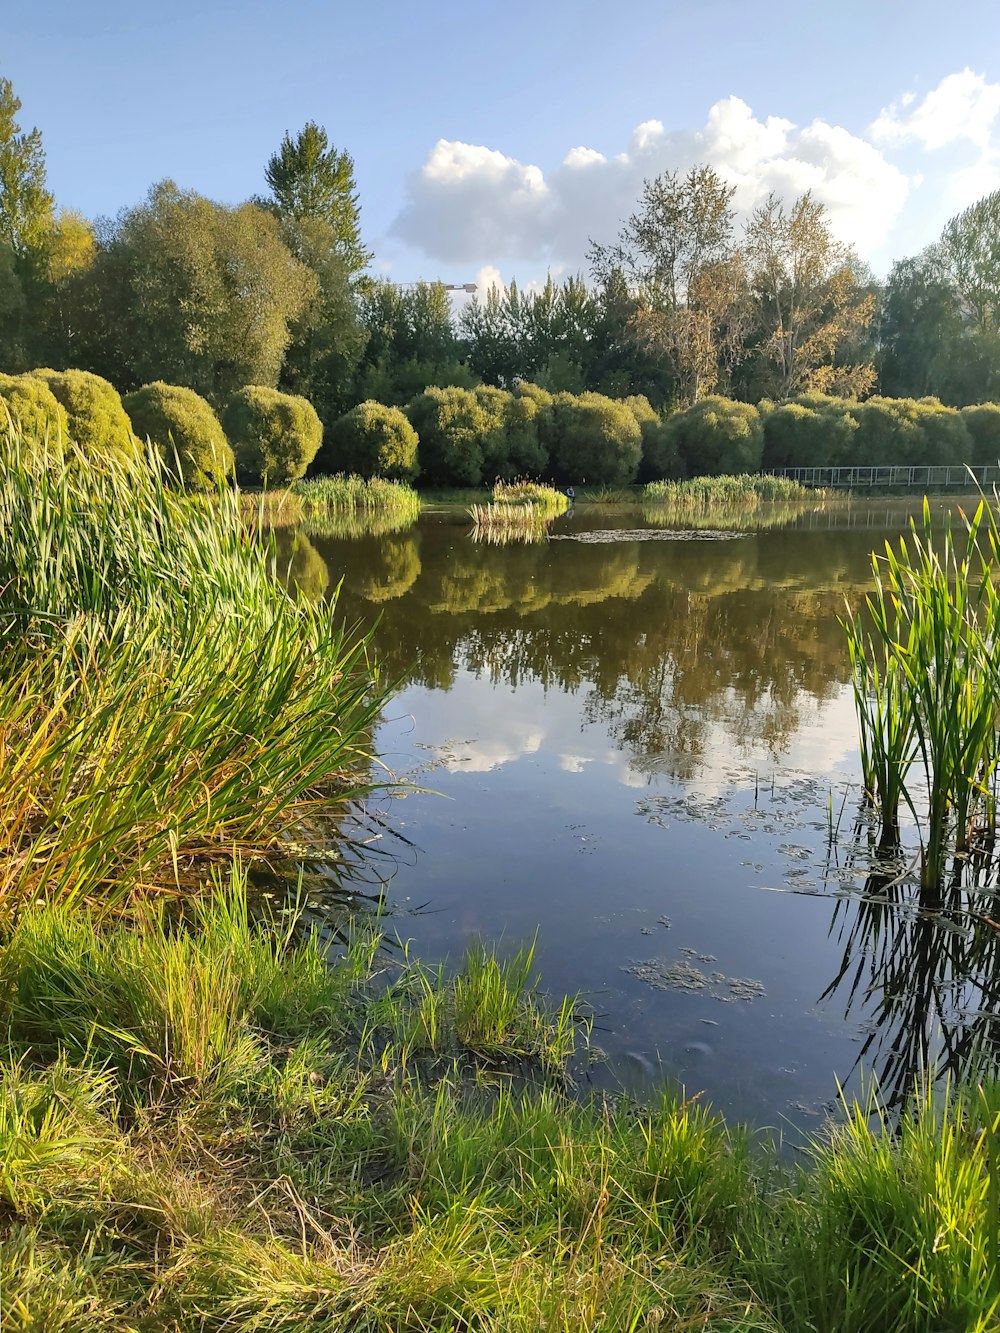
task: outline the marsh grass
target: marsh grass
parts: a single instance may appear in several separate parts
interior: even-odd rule
[[[281,587],[274,545],[249,539],[236,494],[191,499],[171,489],[156,455],[136,465],[109,460],[99,471],[76,459],[43,460],[13,433],[0,464],[0,920],[37,895],[120,903],[133,893],[155,887],[176,892],[206,858],[231,855],[234,847],[266,855],[286,855],[290,836],[301,846],[316,815],[349,808],[373,787],[369,732],[384,697],[366,633],[337,622],[334,608],[291,597]]]
[[[568,509],[569,501],[565,494],[550,486],[525,480],[509,482],[498,481],[493,489],[491,502],[484,504],[473,504],[468,511],[473,521],[473,539],[496,544],[543,541],[546,537],[551,520]]]
[[[983,500],[956,537],[950,522],[936,532],[925,500],[921,530],[912,522],[909,536],[873,555],[874,590],[867,598],[865,618],[850,612],[845,622],[852,664],[865,782],[881,813],[884,845],[898,843],[898,811],[901,801],[911,810],[921,835],[921,888],[929,899],[940,890],[951,852],[967,856],[976,825],[992,837],[993,810],[991,792],[997,764],[997,730],[1000,683],[994,648],[1000,628],[1000,601],[994,584],[1000,541],[995,513]]]
[[[323,517],[342,511],[360,511],[416,518],[420,509],[420,498],[412,488],[404,483],[378,478],[365,479],[355,475],[339,474],[297,482],[291,491],[300,501],[306,518]]]
[[[386,1330],[717,1329],[832,1333],[993,1328],[998,1310],[989,1171],[1000,1115],[996,1088],[958,1092],[944,1104],[917,1097],[903,1125],[890,1127],[874,1099],[846,1109],[840,1124],[812,1142],[808,1168],[788,1169],[693,1098],[665,1091],[644,1107],[622,1098],[588,1101],[570,1088],[575,1023],[537,994],[530,948],[505,958],[479,946],[450,974],[386,955],[376,934],[362,932],[337,953],[293,911],[260,920],[248,908],[244,873],[237,867],[170,921],[148,903],[117,924],[58,904],[27,908],[0,944],[0,1013],[9,1038],[0,1083],[0,1285],[6,1329],[149,1328]]]
[[[761,474],[701,477],[683,481],[657,481],[649,483],[643,488],[641,499],[644,504],[662,506],[673,520],[680,521],[717,516],[737,516],[755,513],[763,505],[777,502],[806,501],[815,502],[825,497],[825,492],[807,488],[791,479]]]

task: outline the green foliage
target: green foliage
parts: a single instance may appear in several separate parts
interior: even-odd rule
[[[71,437],[88,458],[97,462],[109,452],[124,457],[137,457],[141,450],[119,394],[109,382],[86,371],[38,369],[31,373],[44,382],[66,410]]]
[[[47,237],[52,224],[54,198],[46,187],[45,157],[40,131],[36,128],[26,134],[21,131],[16,119],[21,103],[14,93],[10,80],[0,77],[0,242],[9,246],[18,261],[27,263],[28,271],[43,260]]]
[[[635,414],[626,404],[591,392],[580,395],[560,394],[553,399],[550,462],[559,479],[577,484],[627,484],[635,479],[642,453],[642,436]]]
[[[334,239],[333,247],[351,277],[364,270],[373,257],[361,240],[359,201],[354,176],[354,162],[349,154],[330,145],[325,129],[310,121],[293,139],[286,133],[278,152],[270,157],[264,174],[273,196],[275,209],[282,216],[300,223],[306,220],[322,222],[330,228]]]
[[[972,449],[969,461],[976,464],[989,464],[994,465],[1000,462],[1000,405],[993,403],[985,403],[975,406],[966,407],[961,411],[962,419],[972,442]]]
[[[401,409],[368,401],[360,404],[338,419],[330,430],[326,445],[317,459],[317,470],[324,473],[348,472],[368,478],[377,476],[400,480],[411,480],[419,470],[417,433]]]
[[[318,452],[322,441],[323,429],[315,410],[306,399],[261,386],[250,385],[240,390],[229,400],[221,422],[232,446],[238,474],[250,483],[268,486],[285,486],[302,477]]]
[[[108,455],[102,468],[90,467],[74,448],[62,466],[40,467],[33,444],[14,433],[0,455],[0,782],[7,795],[0,810],[0,918],[41,895],[120,902],[136,891],[162,887],[175,895],[203,858],[242,847],[247,854],[285,858],[292,837],[303,853],[318,795],[331,812],[370,788],[365,735],[382,702],[366,635],[347,633],[333,621],[329,608],[290,599],[276,578],[275,559],[266,541],[250,542],[235,492],[195,500],[170,489],[155,452],[141,464]],[[331,832],[316,834],[326,849]]]
[[[0,374],[0,440],[10,426],[20,427],[27,439],[39,442],[47,439],[50,450],[56,455],[71,437],[67,412],[44,381],[29,375],[16,376]]]
[[[457,387],[441,388],[429,387],[408,405],[406,413],[419,438],[421,476],[430,485],[478,485],[482,479],[485,441],[490,428],[490,420],[474,393]]]
[[[846,461],[866,465],[891,464],[913,465],[930,464],[953,464],[969,461],[972,451],[972,443],[960,413],[934,400],[872,398],[851,410],[859,425],[854,436],[854,456]]]
[[[759,414],[755,406],[719,397],[708,397],[672,415],[665,424],[667,436],[675,445],[686,472],[691,477],[754,472],[760,470],[763,444],[763,430]]]
[[[820,394],[801,395],[793,402],[776,406],[770,403],[761,403],[760,408],[764,430],[762,466],[768,468],[845,465],[855,461],[854,435],[858,426],[855,400],[840,400]]]
[[[219,420],[209,403],[191,389],[155,381],[126,396],[123,404],[140,439],[147,439],[158,448],[169,470],[179,469],[179,479],[189,488],[199,490],[215,487],[231,475],[234,469],[234,455]]]
[[[251,203],[228,208],[167,181],[155,186],[144,203],[126,211],[105,229],[95,261],[80,278],[75,296],[79,311],[79,341],[82,363],[129,389],[162,379],[194,390],[220,405],[244,384],[277,385],[292,324],[306,310],[318,280],[284,245],[279,219]]]
[[[358,400],[373,400],[402,407],[430,385],[472,388],[477,379],[463,362],[463,348],[454,328],[450,296],[440,283],[421,283],[413,287],[401,287],[385,281],[365,284],[359,295],[360,321],[368,339],[358,373],[357,392]]]
[[[639,473],[640,479],[647,481],[674,478],[680,475],[680,462],[675,443],[659,413],[654,410],[645,395],[633,395],[622,399],[633,413],[640,427],[642,438],[642,457]]]

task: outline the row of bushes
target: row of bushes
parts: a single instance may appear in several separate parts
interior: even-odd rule
[[[785,404],[752,404],[712,396],[662,419],[643,396],[616,400],[594,393],[552,393],[525,381],[511,392],[491,386],[428,388],[403,409],[364,401],[334,423],[325,438],[316,412],[305,399],[259,386],[247,386],[232,397],[219,418],[208,402],[189,389],[154,382],[122,399],[108,382],[86,372],[39,370],[23,376],[0,376],[0,400],[27,430],[72,439],[87,453],[135,451],[147,437],[180,465],[186,484],[201,489],[235,474],[246,484],[288,485],[307,473],[352,473],[441,486],[469,486],[527,475],[600,485],[707,475],[736,474],[794,466],[968,464],[996,462],[1000,454],[1000,406],[987,404],[956,410],[932,398],[852,400],[810,393]]]
[[[995,464],[1000,456],[1000,405],[985,404],[958,409],[944,406],[935,398],[910,399],[873,397],[863,402],[811,393],[779,406],[765,401],[758,406],[718,397],[710,397],[668,418],[663,426],[687,475],[711,475],[795,467]]]
[[[305,399],[260,386],[248,386],[232,396],[220,418],[206,400],[190,389],[156,382],[122,398],[108,381],[85,371],[40,369],[20,376],[0,375],[0,425],[10,419],[32,437],[48,438],[50,449],[70,440],[90,459],[135,456],[143,449],[146,438],[159,447],[169,465],[178,464],[186,484],[198,490],[217,484],[236,472],[247,482],[286,484],[304,475],[322,442],[322,426],[312,406]]]
[[[634,480],[642,464],[650,476],[672,475],[677,465],[660,419],[644,397],[616,401],[597,394],[553,394],[527,383],[511,393],[491,386],[428,388],[404,410],[369,401],[361,404],[334,423],[324,444],[320,420],[307,400],[259,386],[247,386],[232,397],[219,417],[207,401],[189,389],[155,382],[121,399],[110,383],[84,371],[42,371],[22,376],[0,376],[0,400],[28,432],[71,439],[89,453],[135,451],[145,438],[162,448],[169,462],[176,456],[186,483],[198,489],[213,485],[234,473],[248,484],[285,485],[312,471],[327,474],[342,472],[404,480],[419,478],[430,485],[471,485],[528,474],[619,485]]]

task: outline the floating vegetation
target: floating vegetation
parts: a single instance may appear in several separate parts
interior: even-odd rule
[[[591,544],[648,541],[735,540],[747,536],[745,532],[690,529],[686,530],[672,529],[653,530],[647,529],[605,529],[571,533],[549,533],[549,540],[563,540]]]
[[[674,961],[657,958],[641,961],[632,961],[621,969],[656,990],[678,990],[690,993],[706,992],[711,998],[723,1003],[731,1003],[739,1000],[748,1002],[766,995],[766,989],[761,982],[748,978],[728,977],[720,971],[704,972],[697,967],[693,959],[703,962],[715,961],[714,956],[701,954],[691,949],[681,949],[682,958]]]

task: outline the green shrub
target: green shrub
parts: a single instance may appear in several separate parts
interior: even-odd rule
[[[972,456],[972,442],[961,415],[956,409],[944,407],[938,400],[875,397],[854,408],[858,422],[853,459],[847,460],[862,466],[939,464],[944,465],[960,463]]]
[[[976,464],[997,464],[1000,459],[1000,405],[993,402],[962,408],[961,416],[971,441],[971,456],[969,461]]]
[[[234,471],[234,455],[218,418],[208,402],[192,390],[159,382],[154,382],[126,396],[123,404],[140,439],[148,439],[159,448],[168,468],[175,473],[178,466],[181,480],[191,489],[208,489],[225,480]]]
[[[833,466],[847,464],[854,459],[854,435],[858,426],[857,418],[848,408],[858,406],[851,400],[828,399],[823,395],[810,395],[808,402],[801,399],[778,406],[763,403],[759,408],[763,423],[763,442],[762,465],[765,469],[790,467]]]
[[[223,427],[231,442],[240,478],[251,484],[285,486],[302,477],[318,452],[322,441],[323,429],[317,413],[307,399],[263,386],[251,385],[240,389],[229,401],[223,416]]]
[[[673,414],[666,422],[666,434],[673,442],[688,476],[753,473],[761,469],[763,445],[763,429],[759,413],[753,405],[715,396],[709,396],[687,408]]]
[[[65,370],[37,369],[30,373],[47,385],[66,412],[71,436],[88,458],[97,459],[110,453],[120,457],[135,458],[141,453],[141,446],[135,435],[119,394],[111,383],[99,376],[86,371],[73,369]]]
[[[329,438],[317,456],[315,470],[328,475],[343,473],[359,475],[367,479],[378,476],[396,480],[409,480],[416,476],[418,469],[418,436],[402,410],[369,400],[358,405],[335,421],[329,433]]]
[[[48,437],[50,448],[58,449],[62,442],[71,438],[66,411],[45,382],[30,375],[15,376],[0,374],[0,431],[10,426],[19,426],[26,438],[42,440]]]
[[[548,456],[540,441],[538,427],[540,404],[530,395],[520,396],[489,385],[481,385],[473,391],[487,418],[488,426],[484,444],[483,481],[508,481],[527,474],[538,475],[546,469]]]
[[[635,479],[642,454],[642,436],[635,415],[626,404],[594,393],[573,394],[558,394],[553,401],[552,445],[550,459],[554,471],[561,480],[596,485],[606,484],[617,485],[627,484]]]
[[[483,472],[484,444],[490,428],[490,420],[473,391],[455,387],[441,388],[430,386],[407,406],[406,413],[419,438],[421,475],[430,485],[476,486],[480,484]]]
[[[680,473],[680,462],[675,443],[659,414],[644,395],[631,395],[620,400],[632,411],[640,428],[642,439],[642,457],[639,470],[639,479],[645,482],[679,477]]]

